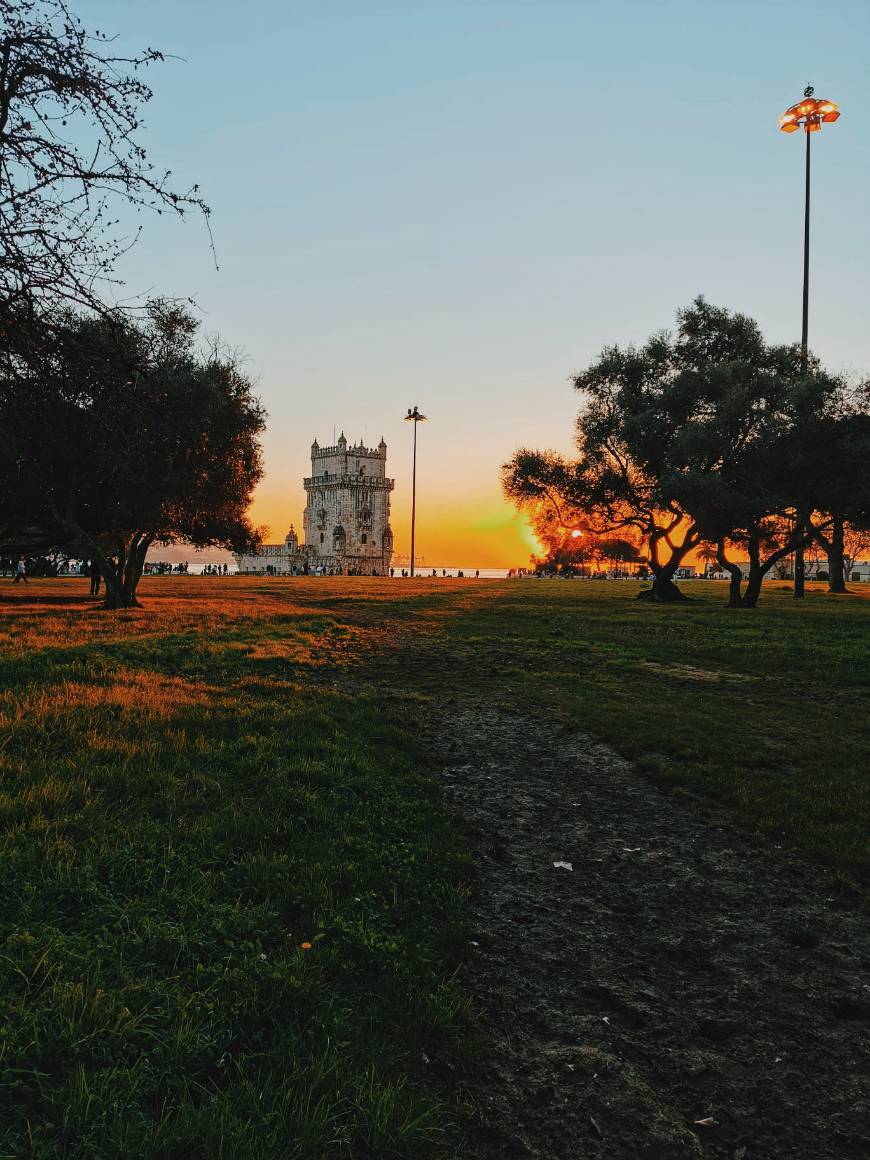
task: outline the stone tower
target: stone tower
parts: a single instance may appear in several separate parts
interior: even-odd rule
[[[377,448],[367,448],[361,443],[349,447],[343,432],[335,446],[322,448],[315,439],[311,449],[311,476],[304,479],[307,501],[303,522],[306,553],[310,566],[337,567],[363,574],[387,574],[393,551],[393,536],[390,524],[390,495],[395,481],[386,477],[386,444],[382,438]]]

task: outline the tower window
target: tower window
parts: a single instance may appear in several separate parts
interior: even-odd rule
[[[361,540],[362,544],[366,544],[367,542],[367,535],[366,533],[362,533]]]
[[[322,544],[324,541],[324,535],[322,532],[320,535],[320,543]]]

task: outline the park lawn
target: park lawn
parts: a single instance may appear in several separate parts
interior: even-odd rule
[[[397,615],[396,602],[374,594],[337,616],[315,585],[189,579],[144,582],[144,610],[105,614],[84,602],[70,608],[77,581],[39,582],[7,595],[0,629],[0,793],[2,892],[0,899],[0,1156],[67,1157],[425,1157],[440,1149],[448,1122],[436,1066],[464,1034],[469,1016],[453,977],[465,940],[466,868],[422,755],[394,698],[333,680]]]
[[[460,653],[474,658],[475,682],[525,711],[532,705],[612,744],[640,770],[673,787],[726,804],[746,828],[804,852],[836,869],[846,884],[866,886],[870,878],[870,584],[854,584],[849,596],[831,596],[821,584],[809,585],[806,600],[796,602],[788,584],[770,584],[756,610],[727,610],[725,585],[709,581],[684,584],[690,603],[654,607],[634,599],[638,586],[629,582],[528,581],[507,586],[503,599],[490,602],[457,621],[451,630]]]
[[[473,1073],[473,1020],[455,975],[469,934],[464,922],[472,869],[434,783],[418,717],[457,699],[505,705],[546,727],[564,721],[614,745],[657,780],[711,801],[754,831],[835,867],[846,883],[867,883],[870,798],[866,778],[870,586],[838,599],[813,589],[803,605],[773,585],[755,611],[728,611],[722,584],[687,584],[692,603],[664,608],[635,602],[630,583],[191,578],[145,580],[142,610],[104,614],[80,595],[86,581],[39,581],[22,590],[0,581],[0,866],[1,1157],[419,1157],[451,1155],[464,1113],[455,1076]]]

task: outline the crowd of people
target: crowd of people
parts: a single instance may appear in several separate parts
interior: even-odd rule
[[[65,558],[56,559],[49,556],[21,557],[0,557],[0,575],[13,577],[13,584],[28,583],[28,578],[49,578],[73,576],[89,577],[90,581],[90,595],[99,595],[103,573],[97,560],[73,560]],[[152,576],[165,575],[189,575],[189,562],[173,563],[162,561],[149,561],[144,565],[143,574]],[[229,572],[228,564],[205,564],[201,575],[216,576],[227,576]],[[110,564],[115,567],[115,559],[110,559]]]
[[[368,575],[377,576],[381,574],[375,569],[370,573],[366,573],[361,569],[350,567],[344,569],[338,566],[318,565],[312,568],[306,561],[300,565],[292,564],[288,573],[272,565],[266,565],[265,574],[271,576],[283,575],[288,574],[292,576],[306,576],[310,575],[321,576],[359,576]]]
[[[16,583],[26,581],[28,576],[35,577],[51,577],[62,574],[59,569],[58,562],[47,556],[38,556],[30,557],[21,556],[17,557],[0,557],[0,575],[13,577]]]
[[[188,574],[189,567],[187,562],[178,563],[174,565],[172,563],[163,561],[150,561],[145,563],[143,570],[143,575],[169,575],[173,574],[184,575]]]
[[[0,557],[0,575],[13,577],[13,583],[28,583],[28,577],[86,576],[90,578],[90,595],[99,595],[102,574],[98,561],[60,559],[56,560],[46,556],[16,558]],[[376,569],[368,574],[357,568],[319,565],[314,568],[305,563],[291,566],[289,575],[344,576],[381,575]],[[173,575],[190,575],[188,561],[173,564],[165,561],[148,561],[144,566],[143,575],[150,576]],[[230,574],[228,564],[205,564],[200,573],[204,576],[226,576]],[[465,578],[465,572],[460,569],[455,574],[443,568],[440,573],[433,567],[430,578],[447,577]],[[265,575],[272,576],[288,574],[273,565],[265,565]],[[403,567],[399,573],[401,578],[410,577],[410,571]],[[398,572],[391,566],[388,572],[390,578],[394,578]],[[526,570],[518,568],[513,574],[525,574]],[[474,578],[479,579],[480,571],[475,569]],[[416,574],[422,577],[423,571]]]

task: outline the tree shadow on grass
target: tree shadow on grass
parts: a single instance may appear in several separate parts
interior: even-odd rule
[[[30,607],[57,606],[74,608],[79,607],[100,607],[102,601],[83,593],[60,596],[52,594],[41,595],[37,592],[27,588],[19,590],[17,586],[14,591],[0,591],[0,608],[5,605],[20,610]]]

